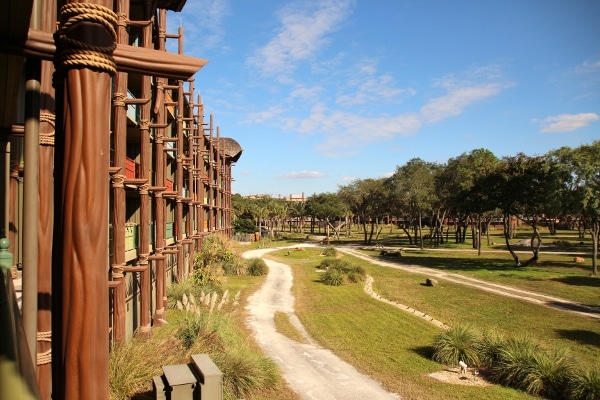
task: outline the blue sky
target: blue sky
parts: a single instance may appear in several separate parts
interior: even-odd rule
[[[188,0],[182,12],[168,14],[169,33],[175,33],[180,24],[184,30],[184,54],[210,60],[195,76],[195,86],[204,101],[206,116],[212,113],[222,136],[234,138],[244,150],[241,159],[233,166],[233,193],[283,196],[332,192],[354,180],[388,176],[412,158],[441,163],[478,148],[486,148],[499,157],[523,153],[534,156],[564,146],[576,147],[600,139],[600,0],[452,0]]]

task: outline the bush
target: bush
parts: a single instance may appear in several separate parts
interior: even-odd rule
[[[325,271],[319,280],[326,284],[334,286],[340,286],[347,282],[354,283],[364,280],[366,273],[362,266],[352,264],[345,260],[332,258],[326,258],[319,264],[318,268],[326,270]]]
[[[344,276],[339,269],[331,268],[324,272],[320,279],[320,281],[327,285],[334,286],[339,286],[343,285],[344,281]]]
[[[233,224],[234,232],[237,233],[246,234],[250,234],[256,232],[256,225],[254,220],[249,218],[239,218],[232,222],[234,223]]]
[[[329,257],[336,257],[337,255],[337,250],[333,247],[328,247],[323,251],[323,255]]]
[[[254,276],[262,276],[268,274],[268,268],[264,260],[260,258],[251,258],[247,260],[246,271],[247,275]]]
[[[504,343],[506,339],[500,334],[495,331],[488,331],[481,336],[477,344],[477,349],[481,365],[488,368],[494,365],[499,360]]]
[[[554,348],[548,351],[537,343],[525,338],[507,340],[497,363],[491,368],[491,378],[501,384],[519,389],[533,395],[556,399],[562,398],[565,389],[573,377],[573,370],[575,363],[567,350],[563,348]]]
[[[600,372],[596,369],[590,368],[586,370],[576,370],[571,376],[567,385],[566,394],[570,400],[600,400]]]
[[[435,340],[433,358],[436,361],[446,365],[458,365],[459,361],[463,361],[470,366],[480,366],[480,361],[478,353],[479,343],[479,336],[470,327],[462,326],[458,326],[447,331],[437,336]]]

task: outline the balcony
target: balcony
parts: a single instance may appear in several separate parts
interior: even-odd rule
[[[125,163],[125,175],[127,179],[136,179],[136,175],[137,176],[139,171],[140,165],[133,160],[129,158],[126,158]]]

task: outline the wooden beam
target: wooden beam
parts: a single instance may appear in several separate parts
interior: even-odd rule
[[[140,47],[135,47],[118,43],[113,55],[119,71],[149,75],[179,80],[186,80],[190,78],[204,66],[209,60]],[[38,30],[30,29],[23,47],[20,43],[5,41],[0,42],[0,53],[5,53],[22,56],[37,57],[43,60],[52,61],[56,50],[53,34]]]

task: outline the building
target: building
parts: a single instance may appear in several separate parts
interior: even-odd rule
[[[208,61],[183,55],[183,31],[166,33],[166,11],[182,12],[186,0],[98,0],[68,1],[8,0],[0,5],[2,43],[0,49],[0,147],[2,151],[0,186],[4,194],[0,214],[0,235],[9,238],[15,266],[23,273],[23,322],[42,398],[67,399],[108,397],[108,349],[112,343],[129,339],[135,331],[145,335],[165,322],[166,288],[173,281],[191,273],[193,254],[200,249],[203,237],[210,234],[231,235],[231,171],[243,151],[234,139],[222,137],[211,116],[206,119],[200,96],[194,92],[194,76]],[[179,54],[166,53],[166,40],[178,40]]]

